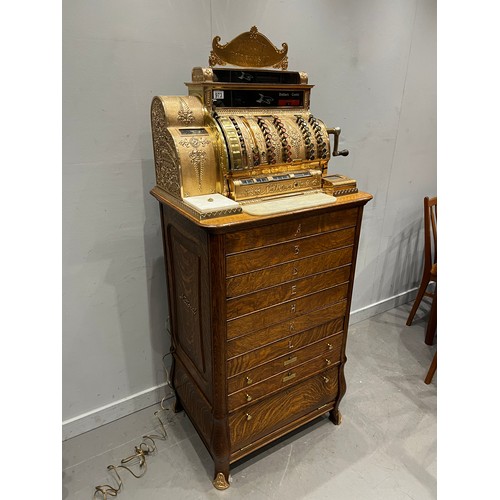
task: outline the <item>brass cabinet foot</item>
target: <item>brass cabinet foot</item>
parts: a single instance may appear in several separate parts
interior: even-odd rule
[[[220,490],[224,490],[228,488],[230,486],[223,473],[219,471],[213,481],[213,485],[216,489]]]

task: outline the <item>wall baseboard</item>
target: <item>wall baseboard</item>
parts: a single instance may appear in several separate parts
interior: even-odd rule
[[[150,388],[94,410],[77,416],[62,422],[62,437],[63,441],[81,434],[148,407],[158,403],[165,397],[170,399],[174,395],[167,382],[157,386]]]
[[[167,382],[157,386],[150,388],[94,410],[67,420],[62,423],[63,432],[62,433],[63,441],[81,434],[158,403],[165,397],[170,398],[174,396],[170,388],[165,389]],[[350,315],[350,324],[354,324],[391,309],[414,299],[418,289],[415,288],[351,312]]]
[[[383,300],[369,305],[351,312],[349,324],[354,324],[391,309],[399,306],[415,299],[418,289],[419,288],[414,288]]]

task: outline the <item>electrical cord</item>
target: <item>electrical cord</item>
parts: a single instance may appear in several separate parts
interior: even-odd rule
[[[156,440],[166,440],[168,436],[163,422],[160,416],[161,413],[170,410],[164,406],[165,397],[161,399],[160,409],[155,411],[153,415],[158,419],[160,426],[160,430],[159,434],[150,434],[142,436],[142,440],[140,444],[134,447],[134,454],[121,460],[119,465],[108,465],[107,470],[114,479],[116,486],[106,484],[95,486],[94,499],[102,495],[102,500],[108,500],[108,497],[116,497],[122,489],[123,482],[118,469],[122,469],[128,472],[135,478],[141,478],[147,472],[147,462],[146,458],[157,451],[157,447]],[[169,353],[163,356],[162,360],[167,378],[167,385],[171,387],[171,383],[169,379],[168,372],[165,366],[165,358]],[[134,466],[136,470],[131,470]]]

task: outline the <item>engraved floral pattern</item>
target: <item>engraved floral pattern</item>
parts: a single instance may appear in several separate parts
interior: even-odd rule
[[[187,148],[192,147],[196,149],[197,148],[201,146],[206,146],[211,143],[208,139],[202,138],[193,137],[188,140],[184,139],[180,141],[179,142],[180,145]]]
[[[192,124],[195,120],[193,113],[185,101],[181,98],[179,100],[180,108],[177,116],[179,121],[186,125],[188,125]]]
[[[195,149],[189,153],[189,156],[197,177],[199,190],[201,193],[202,189],[202,180],[204,171],[204,167],[207,159],[207,153],[204,151]]]

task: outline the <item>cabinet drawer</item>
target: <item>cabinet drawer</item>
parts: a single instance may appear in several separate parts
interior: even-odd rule
[[[301,348],[337,333],[341,333],[343,326],[343,317],[319,326],[277,341],[255,350],[228,360],[227,365],[227,376],[231,377],[237,374],[255,367],[273,359],[293,352]]]
[[[329,364],[326,360],[333,364],[339,361],[343,337],[341,333],[326,338],[307,346],[292,353],[279,357],[257,367],[239,374],[228,379],[228,394],[230,395],[243,389],[253,394],[257,391],[256,387],[273,377],[273,381],[271,385],[275,390],[282,386],[281,379],[274,379],[275,375],[280,374],[284,377],[291,371],[294,372],[294,368],[307,362],[319,356],[323,356],[324,363],[322,367],[327,368]],[[291,376],[290,381],[297,377]]]
[[[349,246],[333,250],[310,257],[304,258],[256,271],[232,277],[226,280],[226,291],[227,297],[234,297],[256,291],[268,287],[293,280],[306,277],[310,275],[322,272],[351,263],[353,247]]]
[[[306,236],[336,229],[340,229],[356,225],[358,213],[358,208],[346,210],[304,218],[297,221],[293,221],[271,225],[234,233],[229,233],[226,237],[226,249],[228,253],[233,253],[254,248],[259,248],[266,245],[283,242]]]
[[[291,319],[295,318],[303,314],[326,306],[341,301],[347,297],[348,289],[348,282],[301,298],[296,300],[293,300],[227,321],[227,338],[234,338],[256,330],[262,329],[274,324]]]
[[[228,398],[228,407],[229,413],[248,405],[274,393],[286,387],[296,383],[310,376],[325,370],[326,368],[336,366],[340,361],[333,362],[326,354],[312,359],[305,363],[294,368],[276,375],[248,389],[244,389],[232,394]],[[338,356],[340,359],[340,346]]]
[[[304,381],[244,409],[235,412],[229,416],[229,425],[231,448],[233,452],[250,443],[272,432],[276,429],[302,416],[315,409],[335,400],[338,392],[338,368],[333,368]]]
[[[324,252],[333,249],[353,244],[355,233],[355,227],[345,229],[311,236],[284,243],[268,246],[261,248],[240,253],[229,255],[226,258],[226,270],[227,276],[232,276],[275,265]]]
[[[351,269],[350,265],[314,275],[298,280],[292,281],[240,297],[228,300],[227,305],[227,318],[231,319],[246,314],[290,300],[302,297],[348,281]]]
[[[336,304],[320,309],[311,312],[294,319],[290,321],[286,321],[232,340],[228,341],[227,346],[227,354],[229,358],[245,353],[249,351],[269,344],[275,341],[286,338],[309,329],[323,324],[327,321],[339,321],[342,326],[348,301],[345,300]]]

